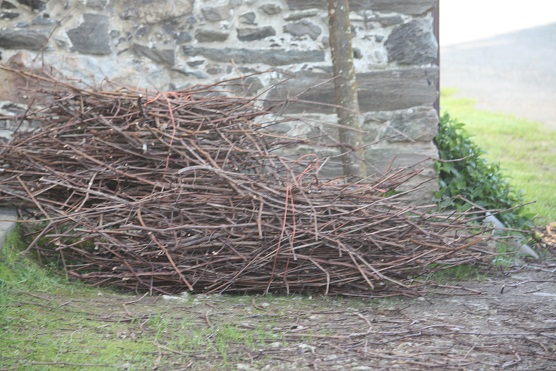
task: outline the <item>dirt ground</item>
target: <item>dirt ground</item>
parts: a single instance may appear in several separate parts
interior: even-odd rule
[[[158,351],[148,363],[148,369],[171,370],[214,370],[221,369],[254,370],[422,370],[426,369],[457,370],[556,370],[556,260],[550,259],[540,264],[526,265],[504,271],[490,272],[485,280],[444,284],[423,297],[411,298],[364,299],[358,298],[246,296],[195,295],[151,297],[99,293],[95,298],[86,300],[40,295],[23,295],[20,304],[47,307],[68,313],[85,313],[88,319],[103,324],[95,330],[108,338],[115,337],[133,342],[145,337],[153,339]],[[135,365],[122,355],[121,363],[98,365],[115,369],[145,369],[145,364]],[[68,325],[56,331],[72,334],[75,342],[79,329]],[[122,324],[117,332],[107,330],[114,323]],[[47,369],[54,369],[65,364],[54,362]]]

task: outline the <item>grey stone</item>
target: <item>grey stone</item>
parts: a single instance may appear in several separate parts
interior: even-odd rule
[[[386,26],[387,27],[397,25],[403,23],[403,19],[400,15],[396,15],[394,16],[379,16],[367,19],[366,18],[367,23],[368,21],[372,21],[380,23],[382,26]]]
[[[0,13],[0,19],[14,19],[20,16],[20,13],[14,12],[6,12],[8,11]]]
[[[0,117],[7,119],[3,120],[0,120],[0,137],[9,139],[16,129],[20,132],[27,132],[36,129],[40,124],[40,122],[34,120],[8,119],[7,118],[19,115],[24,115],[28,108],[27,104],[16,103],[9,101],[0,101]],[[1,157],[0,162],[1,164]]]
[[[228,62],[232,60],[239,64],[250,63],[261,63],[273,66],[286,65],[307,62],[319,62],[324,61],[325,57],[324,51],[318,50],[296,50],[270,49],[266,50],[262,49],[208,48],[200,47],[182,46],[182,52],[188,56],[196,56],[200,55],[211,60],[219,62]]]
[[[44,15],[47,15],[46,13],[42,15],[34,18],[32,22],[32,25],[45,26],[52,25],[57,23],[56,21]]]
[[[438,131],[439,118],[436,110],[431,107],[416,107],[407,110],[372,112],[364,114],[363,130],[368,133],[370,142],[377,142],[385,140],[389,142],[431,142],[436,135]]]
[[[363,55],[360,49],[358,48],[353,48],[353,57],[356,59],[362,59],[363,57]]]
[[[350,0],[350,11],[369,10],[376,12],[393,13],[398,13],[410,15],[418,15],[431,11],[438,0],[355,0]],[[327,9],[327,0],[287,0],[287,3],[290,10],[303,10],[316,8],[319,9]]]
[[[239,19],[241,23],[251,25],[255,25],[256,15],[254,12],[250,12],[240,15]]]
[[[297,37],[308,35],[312,40],[316,40],[322,32],[321,28],[308,20],[305,19],[295,23],[290,23],[283,26],[283,31]]]
[[[282,9],[279,5],[268,3],[270,4],[265,4],[260,6],[258,9],[262,12],[268,15],[274,15],[279,13],[283,10]]]
[[[199,66],[205,63],[205,60],[195,60],[191,61],[188,61],[187,64],[188,66],[193,67]]]
[[[143,38],[149,35],[152,29],[152,26],[150,25],[141,25],[143,26],[138,26],[137,30],[135,31],[134,36],[139,38]]]
[[[208,64],[205,70],[209,75],[222,75],[222,74],[224,70],[223,66],[216,64]]]
[[[209,76],[203,72],[200,71],[190,70],[181,66],[182,67],[178,67],[172,68],[172,71],[174,71],[186,76],[192,76],[198,79],[207,79]]]
[[[375,12],[392,13],[399,13],[409,15],[420,15],[432,11],[438,0],[398,0],[394,1],[390,0],[359,0],[353,10],[357,10],[357,8],[365,10],[371,10]]]
[[[409,167],[417,164],[421,164],[425,167],[432,165],[433,159],[438,158],[438,151],[432,142],[427,143],[407,143],[403,145],[399,143],[393,144],[385,144],[371,145],[365,151],[365,158],[368,163],[373,165],[376,170],[382,172],[387,171],[388,167],[397,168]]]
[[[0,5],[0,9],[16,9],[17,7],[17,6],[7,1],[2,1],[2,3]]]
[[[253,96],[257,94],[259,90],[263,88],[263,84],[259,78],[255,76],[250,76],[241,80],[241,84],[235,85],[231,87],[233,92],[237,95],[242,96]]]
[[[178,34],[176,42],[179,44],[190,42],[193,38],[189,32],[185,31],[182,31]]]
[[[100,10],[103,10],[106,6],[108,4],[108,0],[87,0],[86,6],[89,8]]]
[[[95,14],[83,14],[84,22],[76,28],[69,30],[67,34],[71,41],[74,49],[80,53],[84,54],[99,55],[106,55],[111,53],[109,42],[110,38],[109,31],[109,18],[106,16]]]
[[[168,34],[172,34],[177,33],[177,32],[182,30],[183,25],[184,17],[183,17],[176,19],[172,19],[161,22],[160,27],[161,25],[161,30]]]
[[[165,49],[161,50],[145,46],[138,44],[133,44],[131,48],[134,53],[139,56],[143,56],[148,58],[154,61],[154,62],[166,64],[171,66],[175,64],[175,54],[173,49]]]
[[[13,231],[16,226],[16,223],[18,219],[17,209],[10,207],[0,207],[0,248],[1,250],[4,246],[5,241],[9,235]]]
[[[14,19],[20,16],[20,13],[16,12],[8,11],[2,11],[4,12],[0,13],[0,19]]]
[[[312,8],[321,9],[326,9],[327,5],[327,0],[287,0],[287,4],[290,11],[301,10],[314,9]],[[352,6],[350,1],[350,10],[353,10]]]
[[[395,28],[387,39],[384,44],[388,53],[388,57],[390,62],[394,61],[401,65],[420,65],[437,63],[437,59],[438,45],[430,24],[426,24],[415,20]]]
[[[221,6],[213,7],[205,7],[201,9],[203,15],[206,20],[212,22],[216,22],[229,19],[231,16],[231,6],[228,2],[227,4]]]
[[[288,123],[284,123],[277,121],[277,122],[264,126],[275,132],[285,134],[291,130],[292,129],[290,124]]]
[[[370,177],[379,176],[379,177],[392,169],[406,168],[411,167],[412,170],[421,170],[420,174],[413,177],[401,185],[397,190],[404,191],[412,191],[408,194],[399,198],[400,201],[407,201],[416,204],[431,204],[434,192],[438,191],[438,183],[436,173],[434,169],[434,159],[438,159],[438,151],[432,142],[428,143],[420,143],[397,143],[393,144],[381,143],[369,146],[365,153],[365,158],[367,165],[367,172]]]
[[[23,5],[29,6],[32,10],[41,11],[46,9],[46,2],[41,0],[18,0],[18,4],[19,3]]]
[[[205,29],[198,29],[195,34],[195,37],[197,41],[202,42],[220,42],[224,41],[228,38],[229,34],[229,32],[217,30]]]
[[[361,112],[399,110],[419,106],[432,106],[438,96],[436,85],[438,78],[438,67],[428,67],[426,68],[416,68],[376,71],[357,74],[358,95]],[[310,72],[298,72],[296,77],[274,87],[267,96],[265,106],[270,107],[291,97],[296,97],[305,102],[295,101],[289,101],[284,109],[289,113],[313,112],[318,113],[334,113],[335,109],[331,105],[335,105],[335,91],[331,74]]]
[[[15,49],[38,50],[45,46],[48,40],[47,35],[43,32],[31,30],[0,30],[0,48],[9,49]]]
[[[156,23],[190,14],[192,13],[194,0],[123,0],[123,10],[121,14],[121,18],[127,20],[131,20],[138,24],[149,24]]]
[[[54,39],[54,40],[57,46],[60,47],[66,47],[67,45],[67,43],[65,39],[57,38]]]
[[[3,116],[12,116],[21,115],[25,113],[28,109],[27,105],[15,103],[10,101],[0,101],[0,114]],[[1,128],[6,129],[6,126]]]
[[[270,26],[264,26],[266,27],[254,28],[237,28],[237,36],[238,40],[243,41],[251,41],[263,39],[267,37],[274,36],[277,34],[274,28]]]
[[[319,11],[315,9],[308,9],[310,10],[299,11],[293,12],[283,18],[287,21],[294,21],[302,19],[307,18],[313,17],[319,14]]]

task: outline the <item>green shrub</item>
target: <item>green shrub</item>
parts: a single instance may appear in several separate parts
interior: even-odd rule
[[[520,228],[526,228],[530,226],[529,218],[524,214],[521,206],[524,202],[521,194],[513,191],[501,171],[499,164],[495,163],[490,163],[483,157],[484,151],[475,144],[464,128],[464,124],[452,118],[446,113],[440,119],[439,132],[435,139],[439,152],[440,161],[437,161],[435,166],[439,176],[440,187],[434,196],[434,201],[438,203],[441,208],[455,208],[461,211],[467,210],[473,206],[467,200],[487,210],[508,210],[496,215],[507,227]]]

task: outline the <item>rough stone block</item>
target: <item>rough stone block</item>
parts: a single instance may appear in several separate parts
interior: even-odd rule
[[[135,24],[149,24],[156,23],[190,14],[193,9],[193,4],[194,0],[123,0],[123,9],[121,15],[122,19],[134,21]]]
[[[1,13],[0,14],[0,19],[7,19],[9,20],[14,19],[20,16],[20,13],[16,12],[5,11]]]
[[[11,207],[0,207],[0,249],[3,249],[5,241],[8,235],[12,232],[16,225],[16,221],[18,220],[17,210]]]
[[[137,38],[142,39],[146,39],[150,34],[153,28],[152,25],[141,25],[135,28],[134,36],[137,40]]]
[[[139,56],[143,56],[148,58],[154,61],[154,62],[166,64],[171,66],[175,64],[175,54],[173,49],[165,49],[161,50],[145,46],[138,44],[133,44],[131,48],[134,53]]]
[[[239,19],[242,24],[253,25],[257,24],[256,23],[256,14],[253,12],[248,12],[239,16]]]
[[[31,23],[32,25],[37,26],[45,26],[54,25],[58,22],[57,21],[49,17],[48,17],[46,13],[42,14],[42,15],[35,17]]]
[[[69,30],[67,34],[71,41],[75,50],[82,54],[101,55],[106,55],[111,53],[109,42],[110,41],[109,28],[109,18],[106,16],[95,14],[86,14],[83,14],[84,22],[76,28]]]
[[[41,0],[17,0],[20,4],[24,5],[29,6],[32,10],[41,11],[46,9],[46,2]]]
[[[270,15],[274,15],[279,13],[283,10],[282,9],[279,5],[273,4],[263,4],[265,5],[261,5],[258,9],[265,14]]]
[[[310,18],[318,15],[320,10],[316,9],[307,9],[309,10],[296,11],[292,12],[286,16],[285,15],[284,20],[289,21],[296,21],[301,19]]]
[[[438,92],[436,88],[438,79],[438,68],[434,67],[402,69],[366,72],[357,74],[358,96],[361,112],[399,110],[419,106],[427,106],[432,107],[438,96]],[[331,73],[298,72],[296,77],[274,87],[267,95],[265,105],[268,107],[273,106],[282,101],[289,100],[285,108],[287,113],[301,113],[305,112],[326,113],[335,113],[335,91]],[[290,99],[296,96],[300,101]]]
[[[410,15],[419,15],[431,11],[438,0],[355,0],[350,0],[349,4],[350,8],[350,11],[369,10],[378,12],[393,13],[400,13]],[[327,9],[327,0],[287,0],[287,3],[290,10],[303,10],[315,8],[320,9]]]
[[[377,22],[381,24],[383,26],[388,27],[400,24],[404,23],[403,22],[403,18],[399,15],[386,16],[382,16],[378,15],[380,16],[365,17],[365,21],[368,22]]]
[[[430,142],[437,135],[439,119],[437,111],[431,107],[416,107],[410,109],[394,111],[371,112],[364,115],[363,129],[367,134],[367,142],[371,143],[385,140],[389,142]]]
[[[397,168],[401,168],[415,166],[426,168],[432,166],[433,161],[438,158],[438,151],[436,147],[431,141],[427,143],[405,143],[387,144],[381,143],[369,146],[365,151],[365,160],[374,168],[380,172],[386,171],[388,167]]]
[[[195,34],[195,37],[197,41],[202,42],[221,42],[227,40],[229,36],[229,32],[217,30],[207,29],[198,29]]]
[[[182,46],[182,52],[188,56],[202,56],[213,61],[220,62],[229,62],[233,59],[235,63],[242,64],[256,64],[260,63],[272,66],[286,65],[307,62],[319,62],[324,61],[325,57],[324,51],[316,50],[295,50],[273,49],[218,48],[208,48],[202,47]]]
[[[250,76],[241,80],[241,83],[229,88],[237,95],[242,96],[253,96],[257,94],[259,90],[263,88],[264,86],[260,79],[255,76]]]
[[[178,33],[176,41],[179,44],[190,42],[193,38],[189,32],[185,31],[182,31]]]
[[[307,35],[313,40],[315,41],[322,32],[321,28],[308,20],[305,19],[298,22],[287,24],[283,27],[284,32],[288,33],[294,36],[299,37]]]
[[[225,4],[220,6],[214,6],[202,7],[201,11],[203,15],[206,20],[212,22],[216,22],[229,19],[231,16],[231,6],[229,2]]]
[[[89,9],[90,8],[98,10],[103,10],[107,5],[109,0],[88,0],[86,1],[86,5]]]
[[[263,39],[267,37],[274,36],[277,34],[274,28],[270,26],[264,26],[266,27],[254,28],[237,28],[237,36],[238,40],[243,41],[253,41]]]
[[[0,9],[17,9],[17,6],[7,1],[2,1],[0,4]]]
[[[438,158],[438,150],[432,142],[427,143],[411,143],[403,144],[399,143],[387,145],[379,144],[371,147],[365,151],[365,159],[367,163],[367,171],[370,176],[383,174],[390,169],[409,168],[421,171],[419,175],[414,177],[400,187],[399,190],[402,191],[414,190],[409,194],[401,198],[415,204],[428,204],[432,203],[432,197],[434,192],[438,190],[438,184],[437,177],[434,167],[434,160]]]
[[[432,25],[421,20],[415,20],[399,26],[395,28],[385,42],[384,46],[388,52],[388,57],[390,62],[396,62],[401,65],[414,65],[437,64],[438,44],[433,32]]]
[[[0,48],[9,49],[39,50],[47,43],[48,39],[46,34],[40,31],[28,30],[0,30]]]

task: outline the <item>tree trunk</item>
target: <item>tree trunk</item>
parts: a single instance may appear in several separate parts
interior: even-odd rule
[[[336,104],[338,105],[337,112],[339,123],[339,133],[340,141],[345,145],[342,159],[344,176],[350,181],[358,180],[366,177],[366,170],[358,99],[356,78],[351,41],[351,27],[349,17],[349,0],[328,0],[329,32],[335,82]]]

